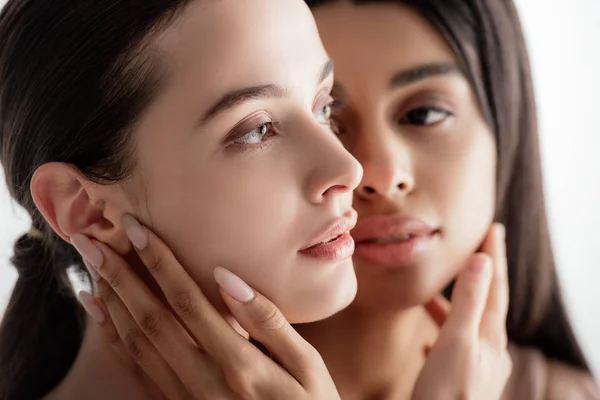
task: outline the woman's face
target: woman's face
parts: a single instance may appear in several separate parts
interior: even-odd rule
[[[136,215],[163,238],[213,303],[221,305],[212,272],[217,265],[228,268],[273,301],[292,322],[304,322],[324,318],[348,305],[356,294],[356,280],[351,259],[353,244],[349,234],[325,246],[308,247],[335,237],[351,228],[353,218],[352,195],[362,176],[361,166],[344,148],[329,126],[328,108],[333,80],[330,58],[323,47],[309,9],[301,0],[260,0],[244,1],[225,0],[193,3],[181,19],[157,38],[155,48],[158,57],[166,63],[168,77],[164,88],[144,115],[136,131],[138,165],[134,179],[126,183],[126,191],[133,194]],[[324,236],[319,235],[339,221],[346,222]]]
[[[355,194],[354,208],[359,212],[359,223],[353,233],[357,245],[354,259],[359,285],[356,305],[395,309],[422,303],[443,289],[455,276],[467,259],[480,245],[494,214],[496,152],[493,137],[481,114],[473,92],[466,78],[461,74],[456,57],[441,35],[421,17],[407,7],[395,4],[353,5],[345,1],[315,8],[314,13],[325,47],[336,63],[334,95],[341,102],[334,113],[340,128],[340,138],[364,167],[364,177]]]

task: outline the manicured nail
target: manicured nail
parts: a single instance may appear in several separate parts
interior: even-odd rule
[[[94,321],[98,324],[103,324],[106,320],[106,316],[104,312],[96,302],[96,299],[89,293],[85,291],[81,291],[79,294],[79,298],[83,306],[86,311]]]
[[[489,257],[485,257],[481,256],[483,257],[477,257],[476,261],[470,263],[469,268],[473,273],[477,274],[481,274],[486,272],[491,266],[491,261]]]
[[[98,247],[94,245],[92,241],[87,237],[83,235],[79,234],[74,234],[71,238],[71,242],[76,249],[82,256],[85,259],[93,266],[96,268],[101,268],[104,262],[104,257],[102,253]]]
[[[97,270],[85,259],[83,259],[83,262],[92,278],[94,281],[99,282],[101,279],[101,277]]]
[[[122,219],[123,226],[128,237],[132,244],[139,250],[144,250],[147,246],[148,242],[148,238],[146,232],[136,219],[132,215],[125,214]]]
[[[215,279],[222,289],[232,297],[238,301],[243,303],[247,303],[254,299],[255,293],[242,279],[228,270],[222,267],[216,267],[213,273]]]
[[[504,224],[500,224],[499,222],[498,226],[498,230],[500,238],[503,241],[505,241],[506,237],[506,228]]]

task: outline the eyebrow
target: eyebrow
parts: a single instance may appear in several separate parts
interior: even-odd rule
[[[393,89],[406,86],[423,80],[435,76],[457,74],[463,74],[460,68],[456,64],[448,62],[442,62],[440,63],[432,63],[420,65],[416,67],[401,71],[395,74],[390,81],[390,87]]]
[[[288,89],[272,84],[262,85],[245,88],[228,92],[217,102],[209,110],[200,121],[200,124],[204,124],[208,120],[215,117],[215,116],[228,110],[245,102],[252,100],[270,98],[284,97],[289,91]],[[335,64],[332,60],[328,60],[321,72],[318,84],[320,84],[328,78],[333,72]]]

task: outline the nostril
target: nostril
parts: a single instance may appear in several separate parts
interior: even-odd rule
[[[363,189],[363,191],[367,194],[372,194],[376,193],[375,189],[369,186],[365,186]]]
[[[336,185],[329,187],[323,194],[323,196],[325,196],[330,193],[338,192],[342,192],[349,191],[349,189],[347,186],[343,185]]]
[[[402,182],[404,183],[400,183],[398,186],[399,189],[403,191],[407,189],[407,187],[406,183]]]

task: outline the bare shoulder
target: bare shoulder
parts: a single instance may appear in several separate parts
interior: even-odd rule
[[[600,400],[600,392],[592,375],[588,372],[558,361],[548,359],[544,354],[535,348],[510,345],[509,350],[513,363],[513,370],[509,380],[502,400]]]

